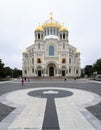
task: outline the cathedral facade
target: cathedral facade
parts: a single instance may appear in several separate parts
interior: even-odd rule
[[[52,77],[50,76],[59,77],[80,77],[80,52],[73,46],[69,43],[68,36],[68,29],[60,24],[60,23],[53,19],[52,15],[51,15],[49,20],[45,21],[41,26],[39,26],[36,28],[34,33],[35,39],[33,44],[25,49],[23,53],[23,57],[22,66],[23,77]]]

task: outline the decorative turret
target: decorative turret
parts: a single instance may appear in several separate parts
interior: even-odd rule
[[[80,52],[77,48],[76,50],[76,54],[80,54]]]
[[[59,30],[59,32],[64,31],[68,31],[68,29],[66,27],[62,26]]]
[[[42,26],[39,25],[35,30],[35,39],[38,40],[43,40],[44,30],[42,27]]]
[[[27,50],[26,48],[23,52],[23,54],[27,54]]]
[[[44,29],[40,26],[38,26],[35,30],[35,31],[39,31],[44,32]]]
[[[28,55],[28,52],[26,48],[23,52],[23,59],[26,59]]]
[[[68,40],[68,30],[65,26],[64,28],[64,25],[60,27],[62,28],[59,29],[59,36],[60,40]]]

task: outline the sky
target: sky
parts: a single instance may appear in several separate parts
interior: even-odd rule
[[[25,49],[26,48],[34,43],[34,31],[36,27],[40,24],[44,23],[45,21],[49,19],[50,13],[51,12],[53,12],[53,18],[59,22],[60,23],[67,27],[69,31],[69,43],[79,49],[81,53],[81,68],[85,67],[87,65],[93,65],[93,63],[95,63],[97,59],[101,58],[101,0],[0,0],[0,58],[5,65],[11,67],[12,69],[15,68],[22,69],[22,53]]]

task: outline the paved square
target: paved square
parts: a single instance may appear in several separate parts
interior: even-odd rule
[[[87,107],[95,105],[101,102],[101,98],[98,94],[97,92],[87,92],[91,90],[93,91],[93,89],[94,85],[98,87],[99,88],[101,84],[95,83],[91,83],[90,81],[84,80],[78,80],[76,81],[72,80],[65,83],[61,80],[57,81],[45,81],[44,80],[39,82],[35,81],[30,82],[30,83],[26,82],[22,89],[21,84],[21,83],[17,81],[15,82],[1,84],[0,88],[3,92],[2,86],[7,86],[8,84],[8,93],[4,92],[4,93],[0,98],[0,102],[12,107],[13,107],[17,108],[11,112],[8,116],[1,121],[0,126],[0,130],[28,130],[26,129],[33,130],[68,130],[101,130],[101,121],[97,119],[94,115],[89,112],[86,108]],[[87,85],[92,85],[93,87],[90,89],[90,87],[88,86],[90,90],[85,91],[87,89],[83,90]],[[75,86],[81,87],[80,89],[76,89],[78,88]],[[11,85],[12,86],[13,84],[14,88],[12,89]],[[11,88],[11,92],[9,91]],[[16,86],[17,88],[14,87]],[[76,88],[71,88],[74,87]]]

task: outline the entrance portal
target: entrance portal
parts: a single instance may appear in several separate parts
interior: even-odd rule
[[[54,67],[50,67],[49,70],[49,76],[54,76]]]
[[[65,76],[65,70],[62,70],[62,76]]]
[[[38,70],[38,75],[40,78],[41,74],[41,70]]]

